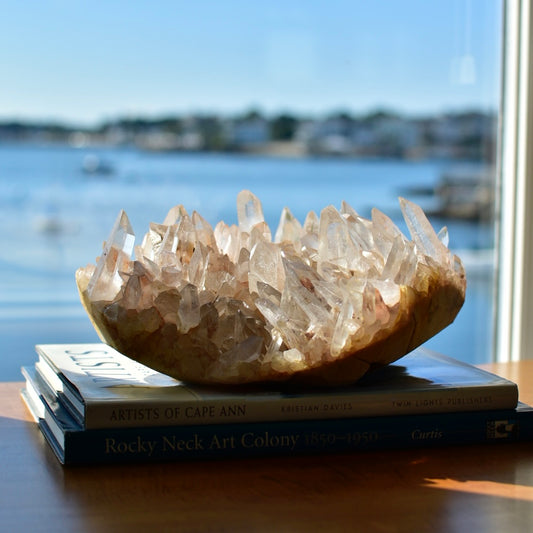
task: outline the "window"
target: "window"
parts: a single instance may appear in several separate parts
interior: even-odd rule
[[[533,248],[531,244],[533,193],[533,147],[530,141],[533,130],[533,116],[531,109],[533,90],[533,75],[530,65],[533,48],[532,17],[531,2],[527,0],[506,2],[505,21],[505,51],[503,97],[501,161],[501,221],[497,311],[497,358],[502,361],[532,357],[531,352],[533,314],[531,305],[533,293]]]
[[[506,175],[502,183],[502,253],[497,273],[494,268],[497,222],[493,192],[497,163],[503,12],[501,0],[382,1],[274,2],[265,5],[235,0],[206,2],[156,2],[131,10],[126,2],[35,6],[29,18],[25,7],[14,2],[0,20],[0,47],[10,51],[1,71],[5,78],[0,106],[0,217],[4,231],[0,257],[0,335],[3,340],[0,379],[19,379],[19,365],[32,362],[34,343],[94,341],[98,340],[79,302],[74,283],[75,269],[95,260],[120,208],[126,209],[139,239],[151,221],[161,221],[171,205],[182,203],[190,211],[196,209],[213,224],[220,219],[235,222],[235,197],[241,188],[250,188],[262,200],[268,222],[274,229],[285,204],[302,221],[307,211],[346,200],[364,216],[375,205],[398,220],[397,195],[406,195],[428,210],[436,229],[448,224],[452,246],[464,259],[469,280],[467,301],[455,323],[428,343],[431,347],[474,363],[489,361],[496,345],[500,354],[522,352],[505,344],[527,323],[529,297],[519,297],[526,284],[530,253],[523,228],[529,227],[526,142],[527,127],[527,52],[529,2],[509,2],[505,10],[506,40],[503,168],[514,176],[515,189]],[[493,342],[493,312],[501,308],[503,316]],[[495,274],[499,274],[499,306],[493,306]]]

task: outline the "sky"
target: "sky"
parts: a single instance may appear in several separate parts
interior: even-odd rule
[[[469,108],[496,109],[499,100],[501,0],[270,0],[266,3],[242,0],[90,0],[0,0],[0,120],[49,120],[90,125],[121,117],[154,117],[195,112],[238,113],[255,108],[268,114],[288,111],[304,114],[317,114],[343,110],[359,113],[385,108],[408,114],[423,114]]]

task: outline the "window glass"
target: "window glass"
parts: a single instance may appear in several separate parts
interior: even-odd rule
[[[95,261],[120,209],[126,209],[139,240],[151,221],[161,222],[170,207],[182,203],[190,213],[196,209],[210,222],[236,223],[235,197],[241,189],[251,189],[262,201],[267,221],[274,230],[285,205],[303,222],[306,212],[346,201],[365,217],[377,206],[402,226],[397,197],[405,196],[425,207],[435,228],[448,226],[451,246],[464,260],[468,281],[467,300],[455,323],[428,343],[430,347],[470,362],[487,362],[492,355],[495,154],[501,82],[502,4],[498,0],[300,1],[258,3],[234,0],[202,2],[58,2],[33,4],[30,15],[25,3],[9,2],[0,19],[0,48],[3,52],[0,109],[0,220],[3,231],[0,252],[0,335],[3,341],[0,380],[19,380],[19,366],[34,361],[34,343],[98,341],[78,299],[73,275],[77,268]]]

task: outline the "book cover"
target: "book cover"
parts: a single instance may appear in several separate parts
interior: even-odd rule
[[[85,429],[75,421],[56,398],[40,391],[37,375],[32,367],[24,370],[27,384],[22,394],[48,442],[61,463],[67,465],[99,463],[170,461],[194,459],[263,456],[270,455],[339,452],[418,447],[444,446],[472,443],[516,442],[533,440],[533,408],[520,403],[516,409],[509,409],[448,413],[310,420],[169,426]]]
[[[73,416],[86,428],[104,428],[172,425],[225,424],[232,422],[249,422],[338,418],[484,410],[517,407],[518,387],[510,381],[449,357],[420,348],[393,364],[372,371],[352,386],[321,389],[297,389],[283,385],[223,388],[187,384],[161,374],[127,358],[105,344],[86,344],[82,345],[37,345],[39,360],[35,366]]]

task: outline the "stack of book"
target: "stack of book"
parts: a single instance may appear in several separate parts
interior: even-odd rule
[[[22,396],[52,449],[62,464],[154,461],[200,458],[331,452],[533,439],[533,408],[519,403],[517,384],[451,358],[420,348],[393,364],[373,371],[353,386],[322,389],[300,389],[286,385],[225,388],[185,384],[134,362],[104,344],[38,345],[36,365],[21,369],[26,381]]]

